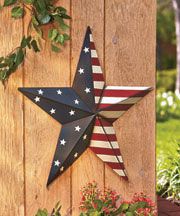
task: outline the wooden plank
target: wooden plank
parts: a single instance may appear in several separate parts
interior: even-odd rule
[[[103,52],[104,46],[103,42],[104,40],[104,0],[95,1],[97,0],[77,0],[72,2],[72,26],[71,31],[72,35],[71,52],[71,57],[72,61],[71,62],[72,80],[75,73],[76,68],[78,61],[83,41],[87,26],[90,26],[92,30],[93,36],[102,67],[103,67],[103,60],[104,56]],[[94,179],[102,189],[104,186],[104,166],[102,162],[88,149],[74,164],[72,167],[72,207],[73,211],[72,215],[77,216],[79,213],[80,195],[80,191],[81,187],[85,185],[88,182],[92,182]]]
[[[0,201],[1,205],[0,210],[0,215],[24,216],[24,177],[23,154],[23,124],[22,101],[22,97],[17,90],[18,87],[22,85],[22,67],[20,67],[15,74],[10,77],[6,90],[0,82],[0,147],[1,151],[0,168]],[[1,37],[0,48],[0,55],[6,55],[19,45],[23,31],[22,28],[22,21],[20,20],[15,21],[11,19],[10,8],[5,8],[1,11],[0,18],[0,33]],[[4,1],[0,1],[1,6]]]
[[[114,0],[106,1],[105,10],[106,17],[105,28],[105,63],[106,75],[108,84],[114,85],[141,86],[155,86],[155,21],[156,5],[155,0],[148,0],[144,1],[138,0],[128,0],[124,1]],[[153,91],[137,105],[132,108],[115,123],[115,128],[129,178],[129,183],[122,180],[107,167],[105,170],[105,185],[112,187],[118,191],[127,199],[131,197],[134,192],[140,192],[142,191],[148,194],[153,198],[155,197],[155,95]]]
[[[69,209],[70,205],[70,169],[64,175],[60,177],[47,189],[46,186],[51,164],[54,154],[58,137],[60,132],[60,125],[56,121],[27,99],[25,97],[25,104],[24,108],[25,114],[25,164],[26,171],[25,175],[26,179],[26,216],[30,216],[35,215],[37,209],[46,207],[50,211],[59,199],[63,205],[62,214],[65,215]],[[38,54],[34,54],[29,52],[27,60],[25,64],[25,79],[24,86],[29,87],[61,87],[70,85],[70,49],[68,44],[59,55],[50,51],[50,44],[46,42],[44,45],[45,50]],[[59,3],[70,11],[70,1],[64,0]],[[47,25],[46,29],[47,31],[49,27]]]

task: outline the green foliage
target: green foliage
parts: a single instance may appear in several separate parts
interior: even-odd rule
[[[175,49],[176,40],[175,25],[174,10],[172,4],[172,0],[158,0],[157,15],[157,68],[160,69],[170,69],[176,67],[176,57],[175,53],[172,49]],[[169,50],[171,50],[173,51],[169,51]]]
[[[162,92],[173,91],[174,93],[175,88],[176,76],[177,72],[176,69],[171,69],[173,70],[169,70],[157,71],[157,88],[158,92]]]
[[[28,38],[24,37],[22,39],[20,47],[18,47],[11,53],[5,57],[1,57],[0,60],[0,80],[3,82],[13,73],[24,60],[26,52],[26,51],[27,46],[30,50],[31,48],[31,46],[34,50],[35,51],[40,51],[36,49],[38,48],[36,47],[34,47],[36,43],[37,42],[33,40],[31,36],[26,37]]]
[[[180,118],[180,99],[172,92],[165,92],[163,93],[159,93],[157,94],[156,113],[157,121],[164,121],[168,120],[168,119],[173,117],[174,118]]]
[[[15,19],[23,18],[25,14],[29,12],[31,18],[28,27],[27,37],[24,36],[21,41],[20,46],[14,49],[11,53],[4,57],[0,57],[0,80],[4,83],[9,77],[13,72],[15,72],[19,65],[24,61],[26,54],[26,48],[32,49],[35,53],[40,51],[40,43],[41,39],[45,39],[43,36],[43,25],[50,24],[55,26],[49,30],[48,38],[46,38],[50,40],[51,44],[51,48],[53,52],[58,52],[62,49],[60,47],[65,45],[66,41],[70,39],[69,35],[65,32],[70,28],[64,21],[71,18],[67,14],[67,10],[64,8],[59,6],[55,6],[55,1],[51,0],[22,0],[24,1],[16,0],[5,0],[3,7],[12,7],[11,12],[11,17]]]
[[[35,216],[61,216],[60,209],[61,211],[61,206],[59,201],[54,208],[51,214],[48,213],[47,209],[42,209],[44,210],[40,209],[39,209]]]
[[[16,6],[12,8],[11,12],[11,16],[16,19],[17,18],[22,18],[24,14],[24,9],[23,8],[19,6]]]
[[[90,183],[82,189],[82,199],[81,203],[80,208],[83,212],[79,215],[82,216],[121,216],[119,215],[133,216],[148,215],[155,216],[156,214],[156,209],[154,203],[148,198],[143,194],[135,194],[133,198],[130,202],[126,202],[122,200],[119,200],[120,196],[116,194],[117,193],[107,188],[103,194],[99,189],[98,191],[97,184],[95,183]],[[120,201],[119,208],[117,205],[117,201]]]
[[[172,154],[167,153],[166,157],[164,157],[164,160],[159,161],[157,167],[157,193],[162,196],[178,200],[180,199],[180,144],[178,143],[176,143],[176,148],[177,148],[176,152],[172,155]]]
[[[176,40],[175,30],[174,13],[172,5],[172,1],[170,0],[158,0],[157,21],[157,38],[165,42],[169,42],[170,43],[175,44]]]

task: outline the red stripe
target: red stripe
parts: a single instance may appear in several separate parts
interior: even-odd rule
[[[102,89],[94,89],[94,95],[97,96],[101,96],[102,95],[102,91],[103,87]],[[99,105],[100,105],[100,104],[99,103]]]
[[[104,78],[102,73],[93,73],[93,81],[104,81]]]
[[[94,42],[90,42],[90,49],[92,50],[96,50]]]
[[[100,66],[100,63],[98,58],[91,58],[92,65],[99,66]]]
[[[119,147],[118,149],[106,148],[92,147],[90,147],[93,152],[97,154],[102,154],[109,155],[120,156],[121,155],[120,152]]]
[[[95,124],[95,126],[103,126],[101,125],[106,126],[112,127],[112,124],[107,121],[103,119],[98,120],[100,119],[96,119]],[[100,121],[101,121],[101,122],[100,123]]]
[[[108,134],[108,138],[106,134],[103,134],[93,133],[91,138],[92,140],[107,141],[117,141],[116,136],[117,135],[112,134]]]
[[[146,95],[149,91],[150,90],[111,90],[105,89],[103,93],[103,96],[106,97],[142,97]]]
[[[114,104],[116,105],[110,104],[99,104],[99,107],[97,108],[102,109],[105,111],[125,111],[127,110],[132,106],[135,104]]]
[[[124,170],[124,166],[123,163],[117,163],[111,162],[107,162],[105,163],[109,165],[107,166],[109,166],[113,169],[119,169]]]

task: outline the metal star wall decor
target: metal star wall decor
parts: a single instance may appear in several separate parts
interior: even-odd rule
[[[90,28],[88,26],[80,56],[80,57],[72,87],[56,88],[18,88],[21,92],[55,119],[63,125],[60,133],[51,167],[47,185],[51,183],[69,167],[89,147],[102,161],[108,165],[120,176],[127,179],[127,175],[125,169],[114,129],[112,124],[117,119],[151,90],[153,88],[145,87],[132,87],[110,86],[106,86],[104,80],[91,32]]]

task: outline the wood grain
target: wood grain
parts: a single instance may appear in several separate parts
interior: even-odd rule
[[[105,63],[106,75],[108,84],[114,85],[141,86],[155,86],[155,10],[155,1],[128,0],[124,1],[113,0],[111,1],[106,1],[105,10],[106,10],[105,35]],[[155,94],[152,92],[136,105],[132,108],[115,123],[115,128],[127,171],[128,172],[129,182],[126,182],[121,179],[107,167],[105,170],[105,182],[106,186],[111,186],[122,194],[126,198],[130,198],[134,192],[138,192],[142,191],[148,193],[154,198],[155,196]]]
[[[12,75],[8,82],[6,90],[0,82],[0,148],[1,152],[0,161],[0,204],[1,202],[0,211],[0,215],[24,216],[24,181],[23,150],[23,124],[22,101],[22,96],[18,93],[17,89],[22,83],[22,67],[20,67],[15,74]],[[0,45],[0,55],[6,55],[12,51],[15,47],[19,46],[21,36],[23,31],[22,26],[22,21],[12,21],[11,16],[10,9],[5,9],[1,11],[0,18],[0,34],[1,38]],[[0,0],[0,4],[4,3]]]
[[[25,123],[24,127],[25,141],[25,163],[26,201],[26,216],[30,216],[34,215],[38,208],[42,208],[46,207],[49,211],[53,208],[57,201],[60,200],[63,206],[62,213],[64,215],[69,211],[70,203],[70,169],[64,175],[60,177],[47,189],[46,186],[47,181],[56,146],[60,131],[60,125],[56,121],[27,99],[25,98],[24,110],[25,114]],[[36,54],[29,52],[24,68],[25,68],[25,77],[24,86],[29,87],[51,87],[70,86],[70,67],[69,63],[70,59],[70,51],[69,44],[63,49],[62,53],[58,54],[50,51],[50,44],[46,42],[43,46],[45,47],[43,51],[38,54]],[[64,0],[59,3],[70,11],[70,1]],[[49,29],[46,27],[45,31]]]
[[[79,57],[85,33],[87,26],[90,26],[92,30],[93,36],[102,67],[103,67],[104,49],[104,0],[95,1],[97,0],[77,0],[72,2],[72,25],[71,32],[72,32],[71,55],[71,64],[72,78],[74,76]],[[80,194],[80,190],[85,184],[94,180],[99,184],[100,188],[104,189],[104,166],[102,162],[88,149],[76,162],[72,167],[72,186],[71,190],[72,198],[72,211],[73,209],[72,215],[76,216],[79,214]]]

